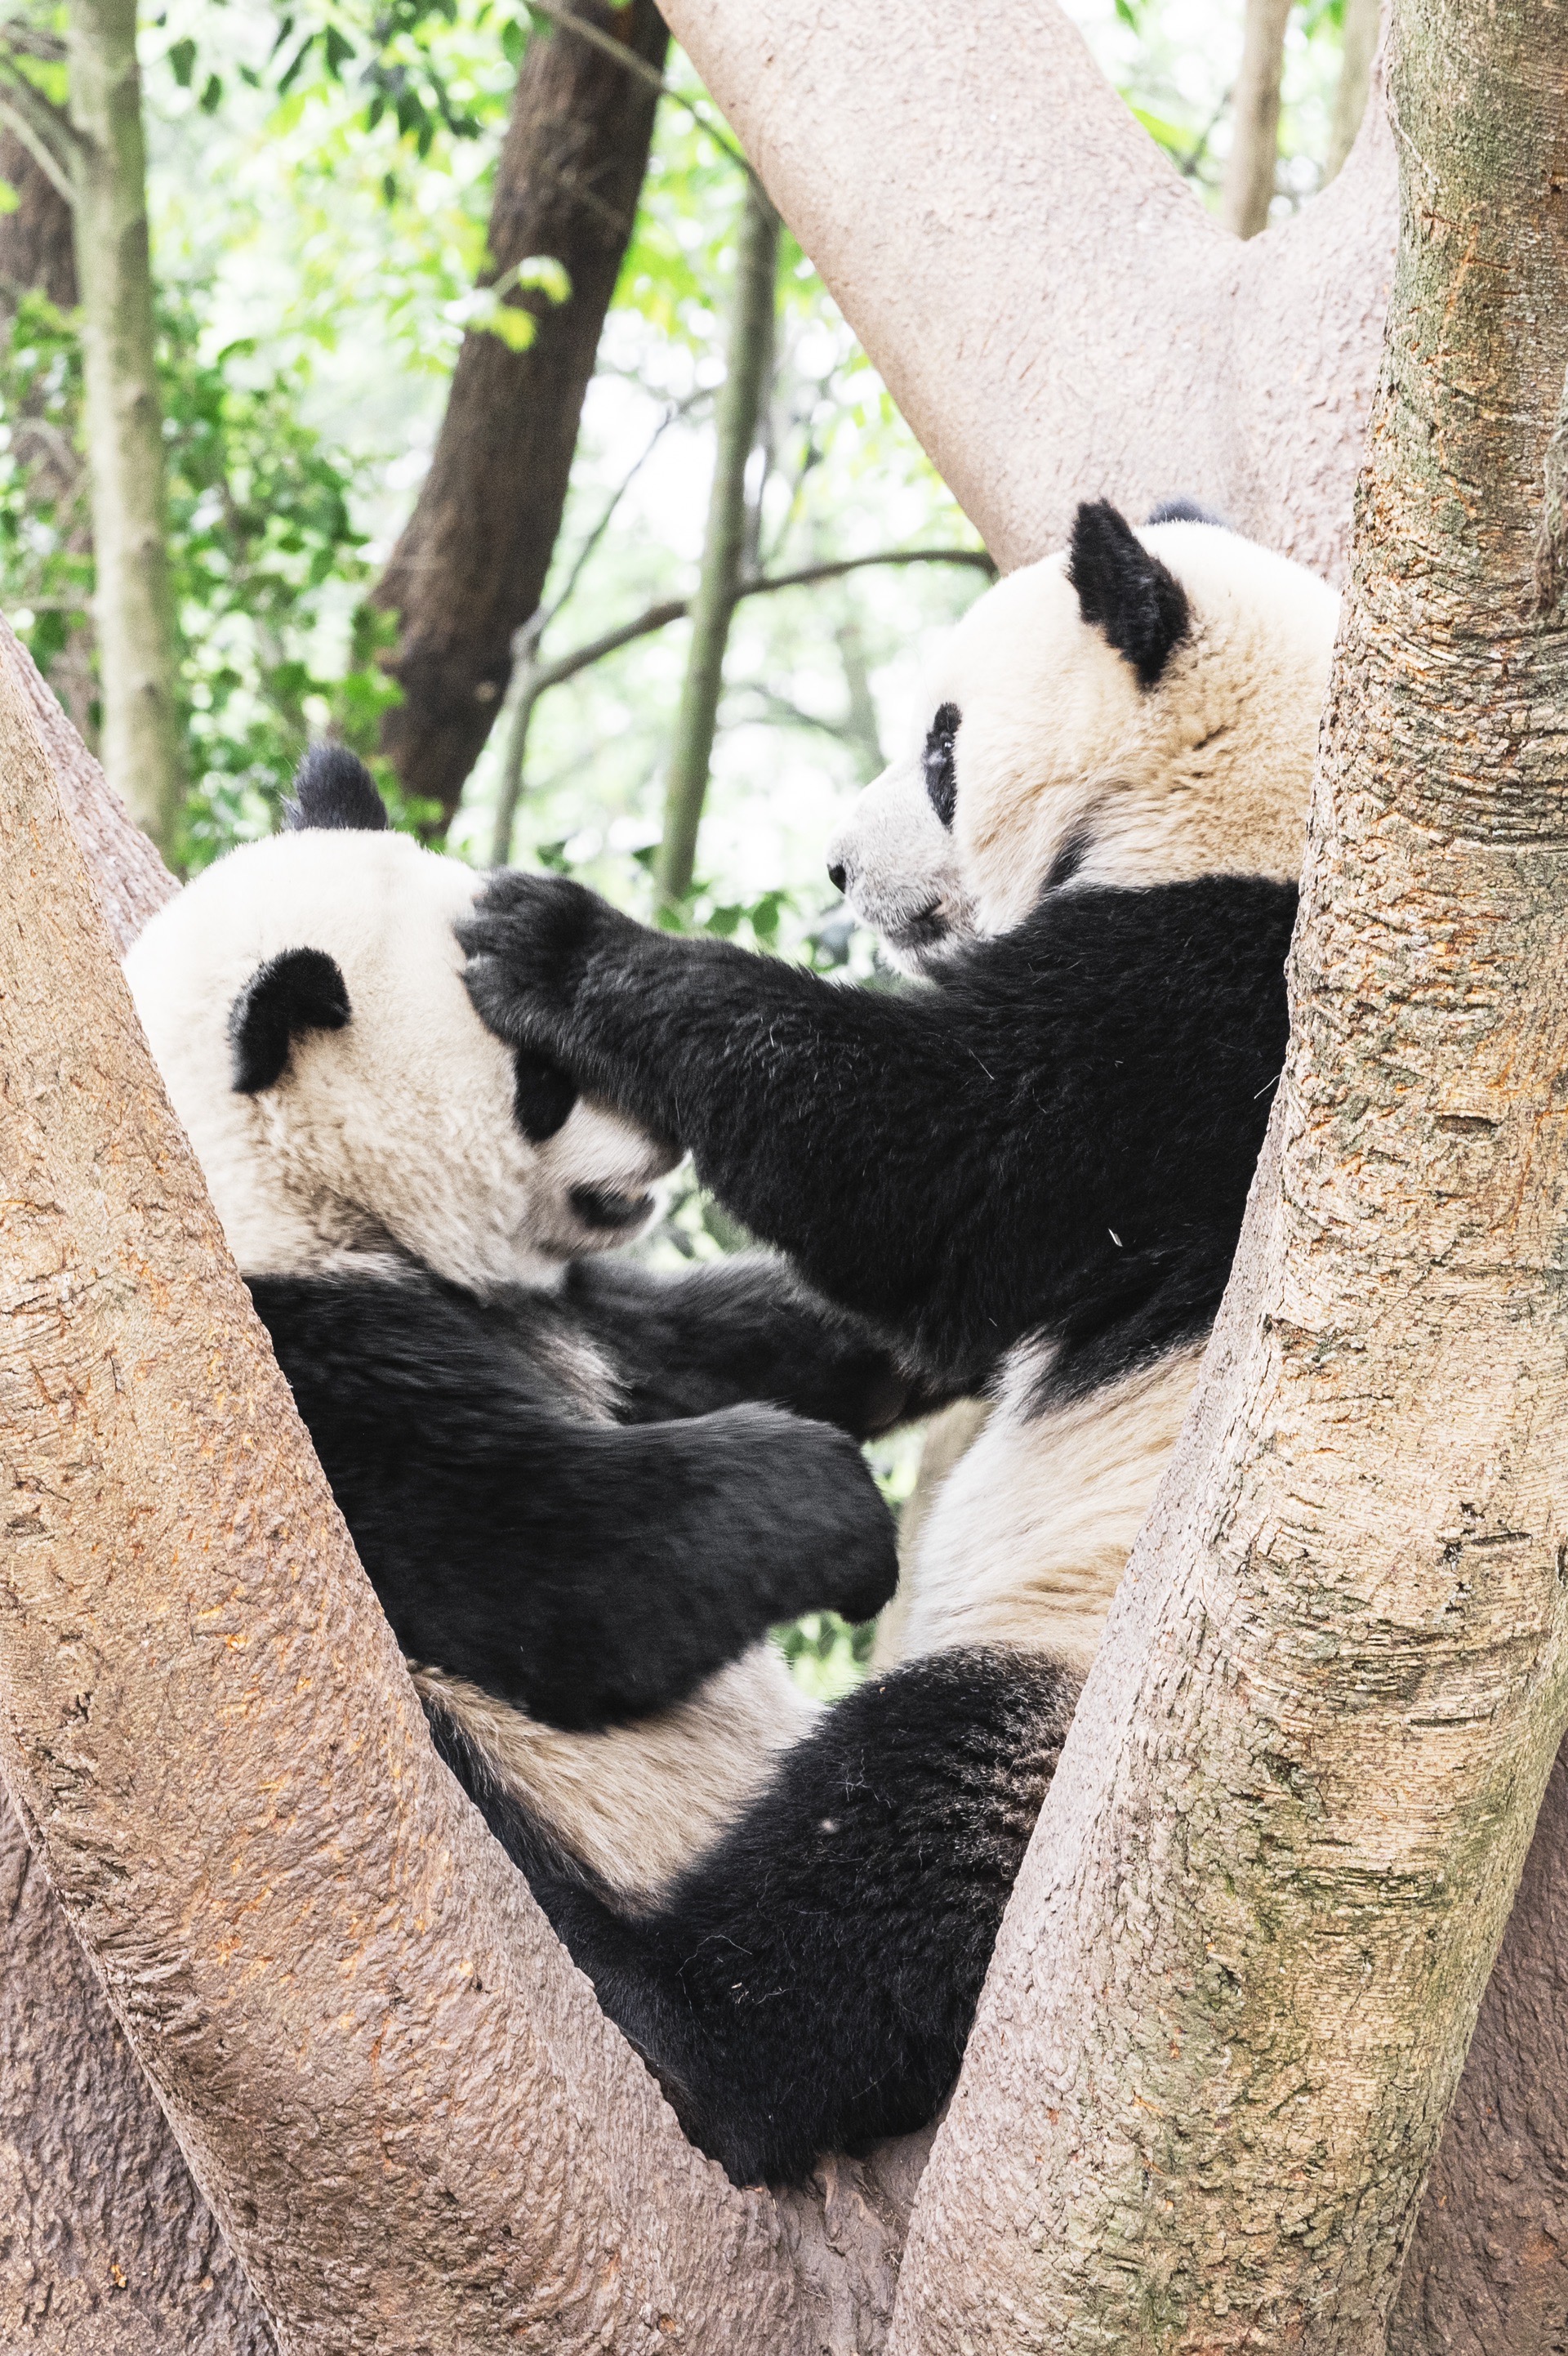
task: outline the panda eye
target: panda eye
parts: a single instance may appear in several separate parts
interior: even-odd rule
[[[956,792],[955,740],[962,718],[957,706],[949,701],[939,706],[927,734],[923,755],[923,766],[926,791],[933,811],[944,827],[950,829],[954,819]]]

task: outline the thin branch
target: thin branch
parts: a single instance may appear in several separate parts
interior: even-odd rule
[[[682,108],[709,137],[761,187],[761,181],[742,151],[726,134],[717,129],[691,99],[670,85],[656,69],[600,27],[581,17],[556,0],[525,0],[531,13],[571,32]]]
[[[997,567],[984,551],[933,549],[882,552],[809,565],[781,574],[741,581],[736,594],[737,601],[838,578],[864,568],[941,562],[974,567],[994,576]],[[539,667],[535,692],[561,682],[634,641],[652,634],[688,614],[690,600],[681,598],[661,601],[630,621],[576,649]]]
[[[503,865],[508,857],[521,781],[528,731],[535,705],[548,688],[561,684],[609,656],[689,615],[690,599],[662,600],[625,623],[549,662],[529,664],[521,673],[515,701],[492,841],[492,864]],[[932,549],[882,552],[805,566],[783,574],[743,580],[737,589],[735,601],[835,579],[868,567],[944,562],[976,568],[994,577],[997,568],[987,553],[978,550]]]
[[[74,204],[74,191],[70,175],[71,165],[80,153],[80,142],[64,112],[7,65],[0,55],[0,122],[13,133],[65,202]]]

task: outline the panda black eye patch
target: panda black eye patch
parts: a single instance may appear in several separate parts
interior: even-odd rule
[[[559,1066],[539,1052],[520,1048],[514,1056],[515,1079],[514,1109],[518,1129],[530,1142],[540,1144],[557,1132],[568,1118],[577,1099],[577,1087]]]
[[[284,951],[260,966],[231,1004],[228,1027],[232,1055],[231,1084],[235,1092],[255,1094],[273,1086],[287,1066],[293,1037],[311,1029],[340,1030],[350,1021],[351,1008],[346,981],[334,958],[321,949],[302,948]]]
[[[933,810],[944,827],[950,829],[955,816],[956,791],[955,740],[962,718],[958,706],[949,701],[939,706],[927,734],[923,755],[923,766],[926,792]]]

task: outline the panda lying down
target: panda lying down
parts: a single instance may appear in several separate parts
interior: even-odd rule
[[[1069,550],[991,590],[962,626],[908,755],[872,788],[831,856],[837,879],[932,988],[897,995],[836,987],[781,962],[645,930],[567,880],[502,873],[463,923],[469,991],[490,1028],[651,1130],[680,1140],[722,1205],[915,1363],[936,1390],[992,1386],[1000,1401],[988,1429],[938,1499],[912,1567],[901,1665],[866,1683],[781,1756],[763,1788],[656,1903],[626,1906],[529,1811],[475,1788],[570,1950],[662,2083],[689,2135],[741,2182],[804,2177],[818,2155],[923,2125],[954,2082],[997,1928],[1116,1577],[1176,1434],[1227,1275],[1288,1031],[1284,978],[1310,774],[1338,604],[1310,575],[1204,520],[1168,520],[1137,533],[1107,506],[1080,509]]]
[[[517,1792],[616,1889],[645,1894],[717,1830],[815,1714],[764,1633],[777,1621],[825,1605],[864,1619],[889,1598],[896,1575],[895,1531],[855,1442],[929,1398],[857,1320],[819,1301],[780,1262],[756,1257],[664,1277],[599,1257],[646,1224],[653,1182],[675,1159],[662,1137],[576,1095],[534,1056],[515,1055],[481,1023],[464,988],[454,920],[470,912],[479,877],[393,833],[363,765],[325,746],[303,765],[290,832],[220,860],[152,919],[125,962],[146,1035],[368,1575],[446,1738],[497,1792]]]

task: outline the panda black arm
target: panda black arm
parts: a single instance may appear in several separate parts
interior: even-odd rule
[[[582,1729],[644,1715],[678,1700],[779,1621],[823,1606],[863,1621],[891,1596],[897,1574],[892,1521],[854,1443],[841,1432],[759,1405],[630,1428],[572,1415],[561,1400],[582,1359],[559,1311],[541,1300],[536,1330],[526,1334],[521,1301],[496,1309],[433,1282],[252,1278],[251,1290],[364,1564],[403,1650],[563,1728]]]
[[[1061,890],[1012,934],[975,946],[938,987],[894,994],[839,987],[774,958],[645,930],[564,878],[499,875],[459,931],[469,949],[468,988],[482,1016],[507,1041],[555,1055],[582,1086],[691,1148],[703,1180],[753,1233],[788,1252],[819,1290],[904,1341],[941,1379],[978,1381],[1022,1335],[1090,1314],[1100,1294],[1125,1295],[1130,1269],[1157,1288],[1164,1268],[1190,1255],[1222,1270],[1232,1248],[1287,1035],[1283,969],[1296,904],[1294,885],[1224,875],[1137,890]]]
[[[641,1421],[709,1413],[747,1400],[763,1400],[867,1439],[944,1403],[950,1392],[907,1368],[862,1323],[811,1292],[780,1258],[747,1253],[665,1275],[611,1256],[572,1263],[566,1271],[560,1299],[617,1371],[621,1419]]]
[[[488,1785],[453,1728],[432,1713],[437,1742],[528,1879],[565,1945],[594,1983],[601,2004],[657,2074],[688,2134],[739,2182],[804,2180],[820,2154],[857,2149],[929,2122],[955,2078],[1001,1919],[1076,1703],[1076,1680],[1041,1655],[977,1647],[940,1653],[859,1687],[793,1748],[749,1809],[649,1914],[628,1918],[509,1796]]]

